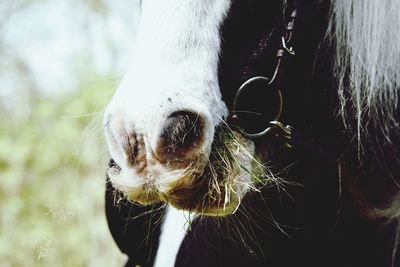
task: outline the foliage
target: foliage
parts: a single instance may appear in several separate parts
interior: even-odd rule
[[[117,84],[111,80],[100,80],[90,82],[79,90],[65,97],[44,99],[32,98],[31,113],[24,116],[18,115],[18,104],[14,108],[13,112],[0,111],[0,211],[0,266],[122,266],[123,258],[114,243],[108,231],[104,213],[104,199],[105,173],[107,161],[102,132],[101,112]]]

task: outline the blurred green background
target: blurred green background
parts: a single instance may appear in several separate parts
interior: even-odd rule
[[[108,231],[104,211],[104,193],[107,152],[103,136],[102,111],[112,95],[128,63],[127,59],[133,42],[137,16],[136,1],[86,0],[60,0],[56,1],[42,0],[3,0],[0,4],[0,266],[122,266],[125,258],[115,245]]]

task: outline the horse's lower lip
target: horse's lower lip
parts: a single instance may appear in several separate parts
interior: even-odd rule
[[[164,193],[159,191],[154,185],[144,185],[144,187],[130,193],[124,192],[128,200],[136,202],[142,205],[148,205],[163,202],[168,203],[175,207],[175,208],[209,216],[224,216],[232,214],[236,209],[239,203],[234,194],[233,193],[225,194],[224,189],[219,192],[210,193],[208,187],[208,183],[203,181],[201,176],[193,179],[200,181],[198,183],[188,182],[187,183],[181,182],[173,186],[169,191]]]
[[[128,194],[127,199],[138,203],[142,205],[149,205],[157,203],[162,202],[159,196],[156,192],[152,192],[152,193],[147,192],[146,194],[142,194],[138,195],[137,194],[133,195],[129,195]]]
[[[182,199],[178,202],[171,200],[170,196],[163,194],[153,194],[145,193],[147,194],[135,195],[133,196],[128,194],[127,199],[138,203],[142,205],[149,205],[158,203],[163,202],[168,203],[176,208],[180,210],[184,210],[198,214],[209,216],[218,216],[218,217],[230,215],[234,213],[240,203],[235,201],[230,201],[229,205],[223,206],[221,199],[220,205],[214,205],[216,206],[208,205],[204,206],[200,205],[199,201],[193,202],[190,200],[186,200]]]
[[[198,200],[197,202],[197,206],[196,203],[188,202],[185,204],[184,200],[177,203],[173,201],[169,201],[170,204],[176,208],[182,210],[190,211],[191,212],[208,216],[225,216],[233,214],[238,207],[239,205],[239,201],[234,201],[230,200],[228,205],[225,206],[223,203],[223,199],[220,200],[222,201],[216,202],[218,204],[210,204],[203,206],[200,204]]]

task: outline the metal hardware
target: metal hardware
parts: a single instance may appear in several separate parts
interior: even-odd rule
[[[257,76],[249,79],[243,83],[236,93],[233,103],[232,111],[230,116],[230,120],[237,129],[246,137],[252,139],[258,138],[269,134],[274,129],[280,129],[283,135],[290,137],[291,133],[291,126],[286,126],[279,121],[283,109],[282,84],[282,67],[286,54],[290,56],[295,56],[295,50],[290,44],[292,40],[296,16],[297,18],[297,10],[295,9],[291,12],[290,21],[285,25],[286,29],[281,38],[281,45],[276,54],[277,60],[273,75],[271,79],[263,76]],[[267,83],[266,89],[276,90],[278,107],[275,117],[268,123],[265,124],[269,125],[262,131],[254,133],[250,133],[240,127],[240,111],[237,110],[238,100],[241,94],[248,89],[251,84],[261,80]]]

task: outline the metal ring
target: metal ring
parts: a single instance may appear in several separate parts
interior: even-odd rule
[[[257,76],[252,78],[251,78],[244,82],[237,92],[234,99],[233,106],[232,115],[236,115],[238,118],[238,114],[236,112],[236,108],[239,97],[242,92],[246,90],[247,86],[257,81],[261,80],[266,81],[268,86],[272,84],[273,80],[272,82],[269,78],[262,76]],[[240,132],[246,137],[252,139],[264,136],[265,135],[272,130],[272,126],[270,126],[268,127],[262,131],[257,133],[248,133],[239,127],[238,127]],[[271,121],[278,121],[281,115],[283,108],[283,98],[280,89],[275,89],[277,90],[278,98],[278,103],[279,103],[277,112],[274,119]]]

